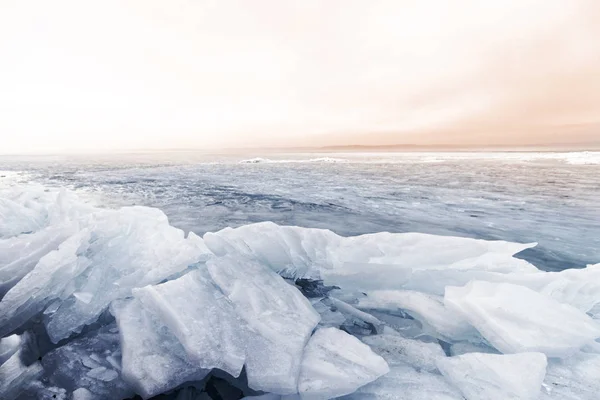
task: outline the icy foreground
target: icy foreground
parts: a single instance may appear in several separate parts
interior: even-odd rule
[[[173,228],[160,210],[143,207],[100,209],[81,202],[73,193],[52,191],[39,187],[13,187],[0,192],[0,399],[101,399],[150,398],[160,395],[164,399],[330,399],[597,399],[600,382],[600,264],[559,272],[543,272],[513,255],[534,245],[415,234],[382,233],[344,238],[329,231],[260,223],[206,234],[203,238]]]

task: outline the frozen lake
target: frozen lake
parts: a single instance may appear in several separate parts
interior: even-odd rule
[[[550,153],[509,152],[505,153],[313,153],[224,155],[187,152],[167,152],[90,156],[0,156],[0,185],[31,182],[53,187],[66,187],[77,191],[81,197],[98,205],[115,206],[136,204],[157,207],[165,212],[173,225],[196,234],[268,220],[283,225],[326,228],[342,235],[353,235],[376,232],[418,232],[520,242],[538,242],[538,247],[522,252],[519,256],[546,270],[560,270],[600,262],[600,152]]]

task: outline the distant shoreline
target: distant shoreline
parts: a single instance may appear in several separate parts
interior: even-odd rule
[[[265,152],[272,153],[276,152],[285,153],[336,153],[375,152],[567,152],[600,151],[600,143],[585,143],[581,144],[559,144],[543,145],[537,144],[514,146],[516,145],[488,145],[484,146],[474,145],[428,145],[406,144],[380,145],[340,145],[305,147],[281,147],[263,148],[257,147],[235,148],[222,149],[221,151],[242,152]],[[184,149],[173,149],[173,151],[187,151]]]
[[[326,146],[315,148],[311,148],[311,150],[331,151],[396,151],[415,152],[430,151],[443,152],[456,151],[475,152],[498,151],[509,151],[513,152],[534,151],[556,152],[561,151],[595,151],[600,150],[600,144],[590,145],[528,145],[516,146],[498,145],[476,146],[454,145],[412,145],[400,144],[398,145],[346,145]]]
[[[163,153],[194,153],[217,154],[253,154],[294,153],[352,153],[371,152],[375,153],[406,152],[474,152],[545,152],[549,153],[558,152],[583,152],[588,151],[595,152],[600,151],[600,143],[584,143],[580,144],[556,144],[544,145],[536,144],[515,146],[511,145],[488,145],[484,146],[474,145],[428,145],[406,144],[380,145],[340,145],[305,147],[259,147],[215,148],[189,148],[141,149],[87,149],[63,151],[32,152],[26,153],[0,153],[0,157],[32,156],[87,155],[94,154],[101,155]]]

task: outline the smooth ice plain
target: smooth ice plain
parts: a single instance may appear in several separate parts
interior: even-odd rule
[[[311,225],[311,218],[327,214],[325,197],[352,190],[342,179],[334,189],[335,174],[357,172],[351,159],[314,157],[303,159],[250,159],[198,165],[139,165],[120,170],[111,163],[82,167],[68,175],[64,166],[54,167],[45,161],[25,170],[18,160],[4,160],[0,194],[0,399],[58,399],[231,399],[250,398],[279,400],[356,399],[454,399],[593,400],[600,391],[600,263],[567,268],[582,258],[600,257],[595,238],[583,238],[577,245],[560,242],[550,259],[534,252],[536,244],[526,240],[485,240],[476,234],[446,236],[412,232],[350,234],[364,221],[383,225],[398,208],[392,200],[356,193],[339,197],[354,208],[331,211],[332,231]],[[300,209],[304,227],[265,221],[212,229],[216,215],[195,231],[182,225],[193,224],[182,215],[146,205],[166,201],[155,180],[162,174],[173,179],[174,197],[188,196],[188,211],[207,199],[193,196],[191,180],[182,191],[183,172],[206,170],[235,170],[235,179],[249,178],[247,185],[259,185],[257,168],[275,179],[316,173],[315,164],[333,165],[335,169],[320,168],[326,179],[317,188],[304,185],[304,199],[312,199],[315,210]],[[586,200],[597,183],[591,177],[599,168],[593,153],[569,158],[515,159],[511,165],[513,171],[523,164],[565,175],[574,168],[584,171],[584,181],[563,183],[585,194],[574,201],[589,218],[598,210]],[[457,160],[398,161],[385,168],[456,167]],[[266,213],[260,200],[241,204],[236,199],[238,223],[246,207],[257,207],[249,219],[279,215],[275,207]],[[105,191],[110,179],[131,175],[131,182],[112,183],[113,187],[130,188],[131,197]],[[476,161],[486,174],[503,169],[492,156]],[[353,214],[357,204],[383,207],[388,202],[388,212]],[[555,265],[579,245],[587,250],[572,256],[561,269]],[[374,176],[364,177],[375,196],[382,194]],[[367,176],[373,158],[358,159]],[[593,233],[600,219],[582,228]],[[531,213],[545,213],[542,202]],[[490,216],[499,211],[498,207],[484,209]],[[502,225],[509,220],[487,216]],[[143,205],[122,206],[133,199]],[[552,266],[544,269],[543,260],[551,259]],[[536,203],[529,192],[522,199]],[[389,174],[379,180],[398,179]],[[298,197],[301,188],[289,194]]]

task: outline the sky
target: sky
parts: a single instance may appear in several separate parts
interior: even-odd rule
[[[76,0],[0,0],[0,153],[100,150],[193,148],[408,144],[510,145],[600,142],[600,0],[363,0],[253,0],[107,0],[91,2]]]

